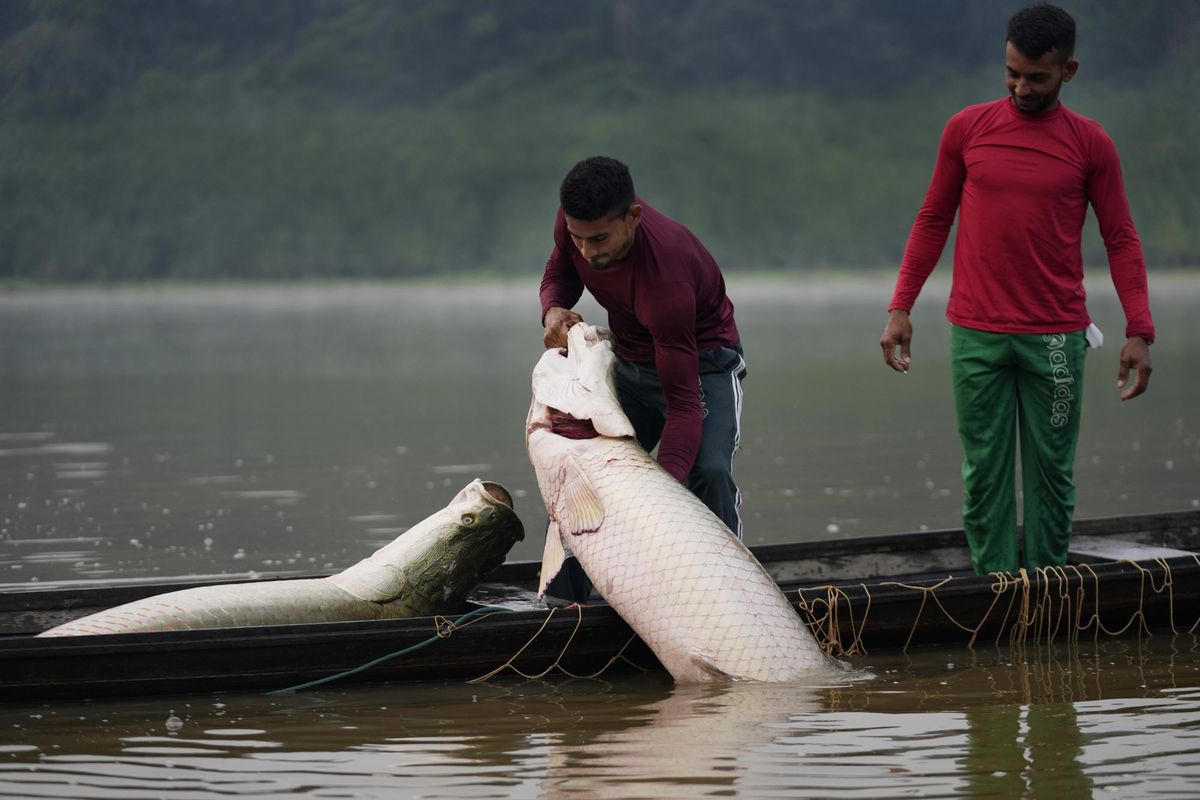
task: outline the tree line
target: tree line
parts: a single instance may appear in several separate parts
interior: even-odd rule
[[[277,279],[535,271],[547,255],[557,182],[575,159],[601,151],[626,160],[645,199],[694,228],[729,270],[847,268],[895,264],[923,193],[942,125],[958,107],[1002,96],[1003,25],[1012,9],[987,0],[913,0],[909,2],[784,0],[592,0],[563,4],[516,0],[172,0],[0,0],[0,278],[11,280]],[[1081,0],[1067,6],[1079,22],[1081,75],[1063,94],[1067,105],[1102,122],[1121,150],[1134,216],[1152,264],[1200,264],[1200,204],[1193,189],[1200,164],[1194,148],[1200,113],[1185,102],[1200,77],[1200,5],[1155,0],[1129,4]],[[1103,263],[1103,250],[1093,229],[1086,246],[1089,262]]]

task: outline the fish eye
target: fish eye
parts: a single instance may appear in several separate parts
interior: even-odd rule
[[[464,525],[469,526],[474,524],[476,520],[476,516],[471,513],[464,513],[461,518],[461,523]]]

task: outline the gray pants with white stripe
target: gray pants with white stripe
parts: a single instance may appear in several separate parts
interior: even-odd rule
[[[740,514],[741,496],[732,477],[732,459],[740,444],[742,400],[741,382],[748,371],[739,344],[737,349],[727,348],[699,351],[700,396],[704,417],[702,439],[695,463],[686,480],[686,486],[740,538],[743,534]],[[665,424],[666,406],[659,378],[653,364],[637,364],[618,359],[616,370],[616,382],[619,400],[635,430],[639,443],[649,452],[658,444]]]
[[[736,347],[700,351],[699,362],[701,400],[704,416],[702,440],[695,463],[686,481],[687,487],[719,517],[740,539],[743,535],[740,513],[741,496],[732,478],[732,458],[740,445],[742,400],[741,380],[748,374],[740,345]],[[666,407],[661,385],[654,365],[638,364],[617,359],[616,382],[619,400],[634,429],[640,444],[649,452],[658,444],[665,423]],[[547,601],[553,604],[587,601],[593,585],[575,557],[568,557],[558,574],[546,588]]]

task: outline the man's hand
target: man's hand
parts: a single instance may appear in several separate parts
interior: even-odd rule
[[[889,317],[880,341],[885,363],[893,369],[902,373],[906,373],[911,362],[910,347],[912,336],[912,328],[907,310],[895,309],[890,312]],[[896,353],[899,346],[899,354]]]
[[[1119,395],[1122,401],[1134,398],[1146,391],[1152,369],[1149,351],[1149,346],[1143,338],[1136,336],[1128,338],[1120,353],[1120,364],[1117,385],[1119,389],[1126,387],[1130,370],[1135,372],[1135,382]]]
[[[551,307],[544,316],[544,345],[547,349],[556,348],[565,348],[567,344],[567,332],[569,328],[584,320],[580,315],[570,310],[559,307]]]

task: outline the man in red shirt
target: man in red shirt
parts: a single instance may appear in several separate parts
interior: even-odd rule
[[[941,253],[957,210],[959,216],[947,317],[951,324],[952,368],[958,429],[964,448],[964,523],[975,571],[981,574],[1066,564],[1074,507],[1073,463],[1078,433],[1085,349],[1097,333],[1086,310],[1080,241],[1088,204],[1093,207],[1105,245],[1111,274],[1127,323],[1117,382],[1123,401],[1146,391],[1151,371],[1149,348],[1154,339],[1141,246],[1129,212],[1116,148],[1100,125],[1063,107],[1059,90],[1076,75],[1074,20],[1060,8],[1040,3],[1017,12],[1008,23],[1006,47],[1007,98],[960,110],[945,126],[929,188],[907,243],[881,344],[886,364],[900,373],[909,371],[912,330],[908,312]],[[1016,535],[1014,430],[1019,432],[1024,496],[1024,540],[1019,554]]]
[[[686,227],[658,212],[636,196],[628,167],[616,159],[592,156],[571,168],[560,186],[560,207],[554,226],[554,248],[545,267],[540,292],[545,347],[566,347],[566,330],[583,318],[571,310],[586,288],[607,312],[618,358],[616,370],[617,397],[647,452],[658,446],[658,463],[702,500],[740,539],[742,531],[739,509],[741,498],[732,476],[732,458],[740,443],[741,381],[746,373],[740,339],[721,271],[712,256]],[[585,600],[587,587],[576,561],[569,558],[561,580],[547,588],[549,594],[566,599]]]

